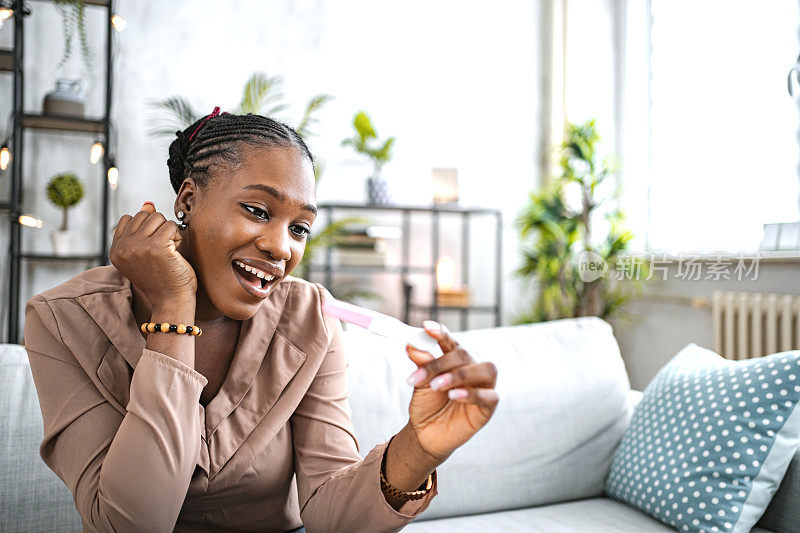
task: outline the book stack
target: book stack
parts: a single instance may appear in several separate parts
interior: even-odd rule
[[[445,288],[439,287],[437,290],[437,302],[439,306],[446,307],[464,307],[470,305],[470,291],[468,287],[453,287]]]
[[[336,242],[336,247],[334,251],[335,261],[341,266],[378,266],[383,267],[387,266],[389,239],[396,239],[400,237],[400,228],[388,226],[358,226],[344,229]]]

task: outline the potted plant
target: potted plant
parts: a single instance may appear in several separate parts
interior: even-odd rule
[[[72,235],[68,229],[68,212],[69,208],[77,204],[84,196],[84,189],[82,184],[75,174],[70,172],[65,172],[54,176],[49,182],[46,189],[48,198],[53,204],[63,210],[62,222],[58,231],[51,232],[51,238],[53,245],[53,250],[55,255],[68,255],[71,251],[71,247]]]
[[[517,271],[518,276],[535,281],[539,292],[530,310],[516,318],[518,323],[535,322],[583,316],[597,316],[607,319],[619,312],[621,306],[640,289],[637,281],[646,279],[647,264],[643,260],[625,254],[633,235],[623,227],[624,213],[614,206],[618,193],[612,183],[616,170],[610,160],[599,157],[597,146],[600,140],[594,121],[590,120],[582,124],[568,124],[565,138],[561,146],[561,174],[540,191],[533,192],[517,220],[523,242],[523,264]],[[638,274],[618,279],[613,274],[621,270]],[[606,227],[601,232],[596,224],[604,218]]]
[[[64,66],[71,57],[73,38],[75,32],[77,31],[81,47],[82,57],[85,65],[89,73],[93,72],[92,63],[92,55],[88,45],[86,30],[85,4],[83,0],[55,0],[56,6],[61,13],[65,46],[61,61],[58,66]]]
[[[84,116],[85,93],[88,83],[81,72],[67,72],[65,67],[72,55],[72,51],[74,35],[77,32],[81,47],[83,61],[88,75],[93,72],[92,63],[92,57],[88,44],[86,29],[85,5],[83,0],[55,0],[55,4],[61,14],[63,26],[64,49],[61,61],[58,65],[59,69],[55,89],[46,94],[43,103],[43,112],[47,114],[77,116]]]
[[[342,140],[342,146],[350,145],[358,152],[368,157],[373,165],[373,171],[367,182],[368,201],[370,205],[392,205],[393,202],[385,180],[381,177],[381,170],[384,164],[388,162],[391,157],[391,150],[395,141],[395,137],[390,137],[381,144],[369,117],[364,111],[360,111],[354,116],[353,125],[356,133],[353,137]],[[369,146],[373,140],[377,141],[377,147]]]

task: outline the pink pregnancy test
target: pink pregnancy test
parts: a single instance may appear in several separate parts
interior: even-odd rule
[[[324,303],[322,309],[324,313],[338,318],[344,321],[361,327],[369,331],[385,337],[392,338],[404,341],[418,348],[429,352],[436,357],[440,356],[442,352],[437,341],[426,332],[423,328],[410,326],[393,317],[342,301],[331,298]]]

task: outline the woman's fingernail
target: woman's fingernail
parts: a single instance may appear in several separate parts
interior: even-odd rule
[[[441,331],[441,326],[438,322],[430,320],[426,320],[423,322],[423,326],[427,329],[431,330],[432,331]]]
[[[145,201],[143,206],[149,204],[154,206],[152,207],[155,207],[153,202],[149,201]]]
[[[449,386],[452,382],[452,376],[449,372],[436,377],[430,381],[430,389],[437,390],[444,387]]]
[[[414,386],[418,383],[425,379],[427,373],[424,368],[419,368],[414,372],[407,378],[407,382],[410,386]]]
[[[448,397],[452,399],[460,399],[465,398],[469,395],[468,394],[466,389],[452,389],[448,391]]]

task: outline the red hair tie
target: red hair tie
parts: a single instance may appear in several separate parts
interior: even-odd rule
[[[219,115],[220,113],[220,107],[218,106],[214,108],[211,114],[208,115],[203,121],[195,130],[189,138],[190,143],[192,139],[197,133],[205,124],[208,120]],[[221,114],[229,114],[225,112]]]

